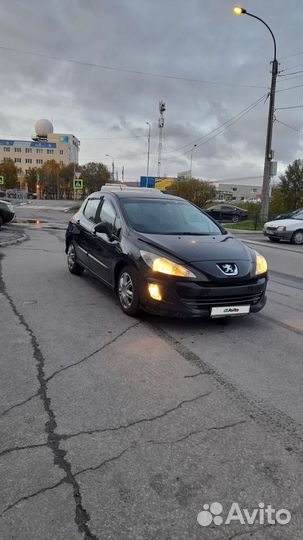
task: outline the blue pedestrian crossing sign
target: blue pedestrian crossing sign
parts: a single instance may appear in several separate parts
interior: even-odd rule
[[[75,179],[74,180],[74,189],[77,190],[83,190],[83,179],[79,179],[77,178]]]
[[[4,183],[4,176],[0,176],[0,185],[3,185]]]

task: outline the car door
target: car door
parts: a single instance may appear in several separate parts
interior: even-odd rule
[[[110,237],[105,233],[97,233],[93,231],[90,237],[89,258],[89,264],[92,271],[96,274],[104,281],[110,285],[114,285],[114,270],[117,259],[120,255],[121,251],[120,245],[121,225],[121,219],[118,211],[115,207],[113,202],[109,198],[105,196],[99,211],[96,216],[96,221],[100,223],[106,223],[111,231]]]
[[[233,212],[234,210],[232,206],[224,205],[222,205],[221,209],[222,215],[221,220],[224,222],[228,222],[232,221]]]
[[[76,247],[76,251],[78,260],[84,264],[85,266],[89,267],[88,253],[90,242],[90,238],[91,234],[96,222],[96,214],[97,210],[101,203],[100,198],[89,198],[84,208],[83,212],[77,220],[76,224],[77,230],[77,235],[75,235]]]

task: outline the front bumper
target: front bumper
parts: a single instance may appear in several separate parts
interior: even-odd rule
[[[204,314],[210,314],[212,307],[239,306],[250,305],[250,313],[255,313],[261,310],[266,304],[266,294],[267,276],[263,276],[243,282],[224,284],[220,283],[185,280],[180,281],[176,279],[172,280],[161,278],[150,277],[142,284],[141,291],[141,300],[142,306],[146,311],[166,315],[172,315],[180,317],[198,317]],[[160,289],[162,297],[162,301],[152,300],[148,293],[148,283],[157,283]]]
[[[287,241],[291,241],[292,236],[293,232],[291,231],[278,231],[274,229],[264,229],[263,234],[268,237]]]

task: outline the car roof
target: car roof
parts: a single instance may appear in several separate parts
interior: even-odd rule
[[[125,189],[112,189],[114,190],[107,189],[103,191],[96,192],[89,195],[90,198],[98,198],[102,196],[106,193],[113,195],[118,198],[126,198],[157,199],[164,200],[162,199],[182,200],[182,198],[167,194],[160,191],[160,190],[148,188],[142,188],[138,187],[137,189],[133,188],[129,190]]]

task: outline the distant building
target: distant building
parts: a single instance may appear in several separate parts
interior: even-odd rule
[[[40,168],[47,160],[53,160],[62,165],[67,165],[71,163],[78,164],[78,159],[80,142],[73,134],[58,134],[53,132],[53,126],[51,122],[43,119],[36,122],[35,127],[35,134],[31,140],[26,141],[20,140],[0,139],[0,162],[4,162],[10,159],[13,160],[16,166],[20,171],[20,177],[24,176],[29,169],[36,168]]]
[[[229,184],[226,183],[214,182],[216,188],[218,200],[227,201],[239,202],[244,201],[260,201],[261,197],[262,187],[259,185],[245,185],[237,183],[233,183]]]

